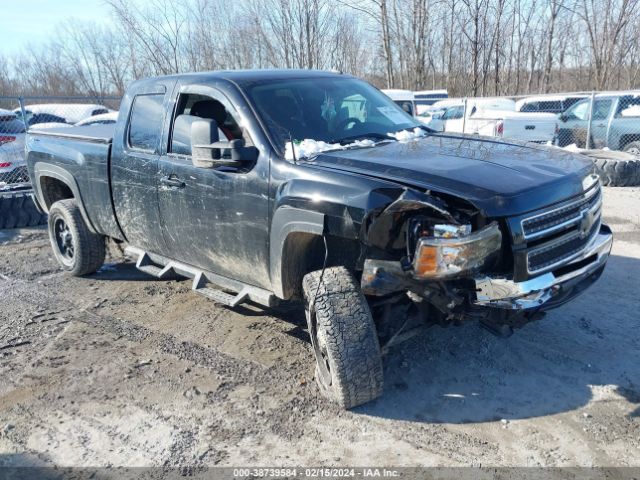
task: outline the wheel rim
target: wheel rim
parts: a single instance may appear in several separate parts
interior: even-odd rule
[[[64,219],[59,218],[54,221],[54,236],[58,250],[62,257],[68,260],[73,260],[75,251],[72,233]]]
[[[307,320],[310,330],[310,336],[314,350],[319,378],[323,385],[329,387],[332,383],[331,370],[325,337],[322,334],[318,332],[317,317],[315,313],[315,309],[310,305],[307,305],[306,312]]]

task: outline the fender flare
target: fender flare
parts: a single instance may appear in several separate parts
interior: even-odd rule
[[[322,236],[325,232],[325,221],[326,215],[322,213],[293,207],[288,207],[284,206],[276,210],[271,223],[270,246],[270,277],[272,289],[276,296],[282,299],[290,298],[292,291],[286,283],[284,276],[284,269],[289,267],[283,263],[283,259],[286,259],[287,252],[284,251],[287,239],[291,234],[298,233],[304,233]]]
[[[42,177],[52,177],[62,182],[69,187],[72,192],[74,197],[77,201],[83,219],[88,227],[93,233],[97,232],[86,212],[82,198],[76,181],[72,174],[57,165],[53,165],[37,162],[34,167],[34,172],[35,180],[34,185],[38,188],[34,188],[37,200],[42,209],[47,213],[49,212],[49,206],[46,204],[43,191],[41,184]]]

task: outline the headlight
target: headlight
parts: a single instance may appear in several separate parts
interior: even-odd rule
[[[498,224],[494,222],[476,232],[467,235],[452,237],[453,232],[465,232],[459,226],[438,226],[434,229],[435,237],[419,237],[413,262],[413,269],[416,276],[423,278],[436,278],[451,277],[482,266],[490,254],[501,248],[501,233]]]

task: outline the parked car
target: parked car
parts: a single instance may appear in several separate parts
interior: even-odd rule
[[[94,115],[78,122],[74,125],[79,126],[84,126],[100,124],[112,124],[116,123],[118,116],[118,111],[113,111],[111,112],[102,114]]]
[[[587,97],[587,94],[574,94],[570,95],[555,95],[533,96],[518,100],[515,105],[515,110],[521,112],[540,112],[560,114],[577,102]]]
[[[32,125],[38,123],[51,123],[53,122],[74,124],[91,116],[110,113],[110,111],[107,107],[97,104],[38,104],[36,105],[27,105],[24,107],[25,117],[25,123]],[[40,115],[44,119],[47,116],[55,117],[55,120],[38,119],[36,122],[32,122],[32,117]],[[22,110],[20,108],[13,110],[18,116],[22,117]]]
[[[28,175],[24,160],[25,133],[26,129],[24,124],[12,111],[0,109],[0,189],[7,189],[9,186],[13,187],[29,182]]]
[[[390,98],[408,114],[414,116],[416,113],[416,109],[414,101],[414,94],[411,90],[391,89],[385,89],[381,91]]]
[[[130,84],[117,123],[28,132],[27,160],[38,202],[49,214],[49,231],[53,252],[62,268],[78,276],[94,273],[103,264],[107,237],[124,244],[139,269],[162,279],[171,276],[193,277],[193,290],[230,307],[249,301],[266,306],[299,298],[303,303],[316,363],[316,378],[321,392],[348,409],[379,397],[384,387],[381,351],[424,324],[454,325],[476,320],[495,333],[505,334],[576,297],[601,275],[611,249],[612,232],[601,220],[602,193],[591,163],[578,154],[531,144],[511,143],[474,135],[436,133],[421,124],[376,88],[351,76],[307,70],[260,70],[198,73],[146,79]]]
[[[467,100],[465,117],[465,105],[463,100],[451,99],[437,102],[430,107],[435,111],[442,110],[442,114],[432,114],[428,126],[438,131],[468,133],[541,143],[551,143],[555,140],[557,127],[557,118],[554,114],[542,113],[523,113],[515,111],[515,102],[505,98],[475,98]]]
[[[599,149],[606,148],[613,150],[619,150],[640,155],[640,92],[612,92],[595,94],[591,115],[590,135],[589,148]],[[585,98],[574,105],[560,115],[558,142],[559,147],[574,144],[581,149],[586,147],[587,132],[589,128],[589,121],[591,98]]]

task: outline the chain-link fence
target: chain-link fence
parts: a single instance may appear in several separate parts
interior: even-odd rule
[[[548,95],[447,99],[436,103],[417,117],[436,130],[480,134],[543,143],[573,150],[606,150],[621,151],[640,156],[640,91],[621,91],[617,92],[577,92]],[[515,111],[521,114],[513,116],[508,114]]]
[[[557,134],[554,144],[560,147],[571,149],[623,151],[638,156],[640,152],[640,91],[616,91],[612,92],[583,92],[514,98],[516,102],[516,111],[524,113],[551,113],[557,116]]]
[[[0,229],[23,227],[39,225],[46,222],[46,215],[38,209],[33,200],[31,184],[25,161],[25,140],[28,131],[56,128],[61,129],[78,126],[115,123],[120,103],[120,97],[32,97],[0,97]]]
[[[72,126],[83,126],[97,124],[115,123],[120,102],[120,97],[31,97],[0,97],[0,195],[19,190],[29,190],[31,186],[25,162],[25,142],[27,130],[35,129],[66,128]]]

